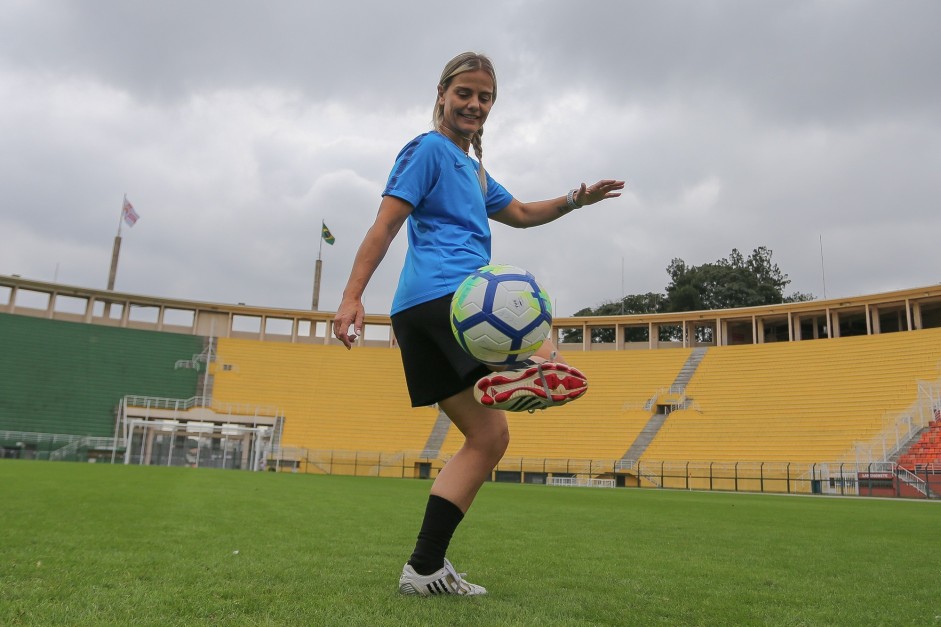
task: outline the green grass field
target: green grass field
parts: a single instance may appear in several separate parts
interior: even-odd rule
[[[487,484],[452,543],[450,557],[470,580],[487,586],[491,594],[483,598],[416,598],[397,595],[397,576],[412,547],[430,484],[424,481],[38,462],[0,461],[0,625],[206,625],[941,625],[941,503],[911,501]]]

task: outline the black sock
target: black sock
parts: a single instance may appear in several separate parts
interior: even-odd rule
[[[421,529],[419,533],[415,549],[408,562],[419,575],[428,575],[443,567],[445,555],[453,533],[464,517],[463,513],[456,505],[445,499],[434,495],[430,495]]]

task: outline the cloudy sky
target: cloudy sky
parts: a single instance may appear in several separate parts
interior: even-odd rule
[[[299,309],[309,308],[322,219],[337,238],[334,246],[323,246],[322,310],[335,310],[357,247],[374,218],[394,156],[411,137],[428,130],[437,79],[446,60],[467,49],[487,53],[496,65],[500,90],[485,135],[485,161],[491,174],[522,201],[558,197],[582,181],[621,177],[629,183],[624,195],[526,232],[494,223],[494,261],[527,267],[545,284],[560,316],[628,294],[664,290],[671,258],[697,265],[766,245],[795,290],[830,298],[935,284],[941,273],[941,2],[927,1],[636,1],[486,0],[471,3],[194,0],[6,0],[0,8],[0,195],[0,273],[104,289],[124,193],[142,216],[134,228],[125,227],[116,290],[140,294]],[[401,232],[365,295],[367,312],[387,314],[407,243]]]

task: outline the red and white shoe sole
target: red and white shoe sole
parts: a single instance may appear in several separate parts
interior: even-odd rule
[[[567,403],[579,398],[587,392],[588,384],[585,375],[575,368],[564,363],[544,362],[524,369],[495,372],[480,379],[474,387],[475,399],[484,406],[509,411],[530,411]]]

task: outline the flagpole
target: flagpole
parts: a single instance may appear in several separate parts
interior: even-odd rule
[[[126,201],[126,192],[121,205],[121,210],[119,214],[119,222],[117,234],[114,241],[112,255],[111,263],[108,281],[107,290],[112,291],[114,286],[118,264],[121,241],[121,232],[124,213],[124,208]]]
[[[321,281],[322,263],[323,230],[325,223],[322,218],[322,225],[319,240],[318,257],[315,263],[315,269],[312,302],[312,310],[316,312],[319,308],[319,297]]]

